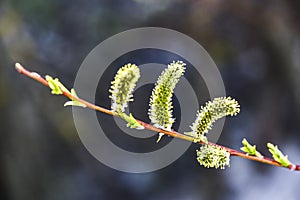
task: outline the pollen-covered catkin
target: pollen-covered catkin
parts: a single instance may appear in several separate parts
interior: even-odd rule
[[[133,100],[133,96],[132,94],[136,85],[136,83],[140,77],[140,71],[138,67],[134,64],[129,63],[124,66],[118,70],[117,74],[115,76],[114,81],[112,81],[111,89],[108,91],[111,93],[110,97],[112,100],[111,108],[113,111],[120,112],[124,112],[126,107],[128,106],[128,102]]]
[[[152,123],[157,127],[164,129],[171,130],[172,125],[175,120],[172,115],[173,107],[172,102],[172,98],[174,90],[176,85],[179,81],[180,77],[184,74],[185,70],[185,66],[186,64],[181,61],[176,61],[178,62],[173,61],[173,62],[169,64],[167,68],[162,72],[157,81],[151,95],[150,100],[149,118],[150,118]]]
[[[220,147],[211,145],[204,144],[206,145],[204,145],[199,148],[201,149],[196,151],[197,155],[197,160],[199,163],[201,165],[208,168],[212,168],[213,167],[217,169],[218,168],[224,169],[226,166],[230,166],[230,153],[224,149]]]
[[[200,110],[198,111],[197,116],[195,121],[192,125],[191,127],[192,131],[191,135],[196,138],[195,142],[202,141],[204,137],[205,139],[205,134],[211,129],[214,122],[223,117],[228,116],[233,116],[237,115],[240,111],[240,106],[236,100],[230,97],[224,98],[226,97],[221,97],[213,99],[213,101],[208,101],[204,107],[202,106]],[[197,141],[197,137],[199,140]]]

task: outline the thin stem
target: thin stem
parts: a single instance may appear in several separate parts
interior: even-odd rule
[[[210,145],[217,146],[222,148],[229,152],[231,156],[235,156],[255,161],[271,165],[287,168],[291,170],[293,170],[300,171],[300,165],[298,165],[290,164],[289,166],[285,167],[276,161],[270,158],[253,156],[247,154],[215,143],[209,142],[207,143]],[[138,123],[139,123],[146,129],[157,132],[163,133],[172,137],[181,139],[192,142],[194,141],[194,138],[190,136],[174,131],[170,131],[163,129],[158,128],[151,125],[147,123],[137,119]],[[69,92],[64,90],[61,91],[63,91],[63,95],[72,100],[75,100],[86,105],[88,108],[108,114],[108,115],[119,116],[117,113],[99,106],[95,105],[84,100],[78,97],[74,96]],[[48,87],[49,87],[49,85],[47,81],[42,77],[38,74],[34,72],[31,72],[24,68],[21,64],[17,63],[16,63],[15,67],[18,72],[39,82]],[[204,142],[200,141],[199,144],[204,144]]]

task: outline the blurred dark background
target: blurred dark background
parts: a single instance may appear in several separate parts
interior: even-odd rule
[[[265,144],[270,141],[276,144],[296,163],[300,163],[300,78],[300,42],[299,31],[300,5],[299,1],[266,1],[256,0],[252,1],[164,0],[159,1],[133,0],[90,0],[86,1],[48,0],[1,0],[0,5],[0,114],[1,131],[0,150],[0,199],[53,199],[57,200],[64,199],[80,200],[87,199],[144,199],[148,200],[163,199],[231,199],[259,200],[270,199],[299,199],[300,176],[298,172],[291,172],[285,169],[265,165],[238,158],[232,158],[231,167],[225,170],[205,169],[195,161],[195,144],[179,159],[168,167],[155,172],[143,174],[129,174],[113,170],[100,163],[89,154],[78,137],[70,108],[63,108],[64,97],[51,96],[48,89],[39,84],[20,75],[14,69],[14,62],[21,62],[31,70],[59,77],[70,88],[73,84],[78,69],[82,61],[93,48],[108,37],[128,29],[146,26],[164,27],[179,31],[198,41],[208,52],[216,63],[222,75],[226,88],[227,94],[239,100],[243,111],[238,117],[227,119],[219,143],[238,149],[244,136],[256,144],[262,153],[268,154]]]

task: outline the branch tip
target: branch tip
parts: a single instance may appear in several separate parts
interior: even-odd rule
[[[25,69],[24,68],[21,64],[17,62],[16,64],[15,62],[15,68],[19,73],[23,73],[21,72]]]

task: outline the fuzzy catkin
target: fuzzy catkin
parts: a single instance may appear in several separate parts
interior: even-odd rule
[[[200,110],[198,111],[197,116],[195,121],[192,125],[191,127],[192,131],[192,134],[196,139],[197,142],[197,138],[201,141],[205,138],[205,134],[211,129],[214,122],[223,117],[228,116],[233,116],[237,115],[240,111],[240,106],[236,100],[230,97],[224,98],[226,97],[221,97],[213,99],[213,101],[208,101],[204,107],[202,106]]]
[[[172,98],[174,90],[176,85],[179,81],[180,77],[184,74],[186,64],[181,61],[176,61],[178,62],[173,61],[173,62],[169,64],[167,68],[162,72],[157,81],[151,95],[150,100],[150,104],[149,102],[150,108],[148,113],[151,121],[155,126],[164,129],[171,130],[172,125],[175,120],[172,115],[173,107],[172,102]]]
[[[197,155],[197,160],[199,163],[201,165],[208,168],[212,168],[213,167],[217,169],[218,168],[224,169],[226,166],[230,166],[230,153],[224,149],[220,147],[211,145],[204,144],[206,145],[204,145],[199,148],[201,149],[196,151]]]
[[[124,66],[120,68],[115,76],[114,81],[112,81],[111,89],[108,91],[111,93],[110,97],[112,100],[111,108],[113,111],[120,112],[124,112],[126,107],[128,106],[128,102],[133,100],[133,96],[132,94],[136,85],[136,83],[140,77],[140,71],[138,67],[134,64],[129,63]]]

